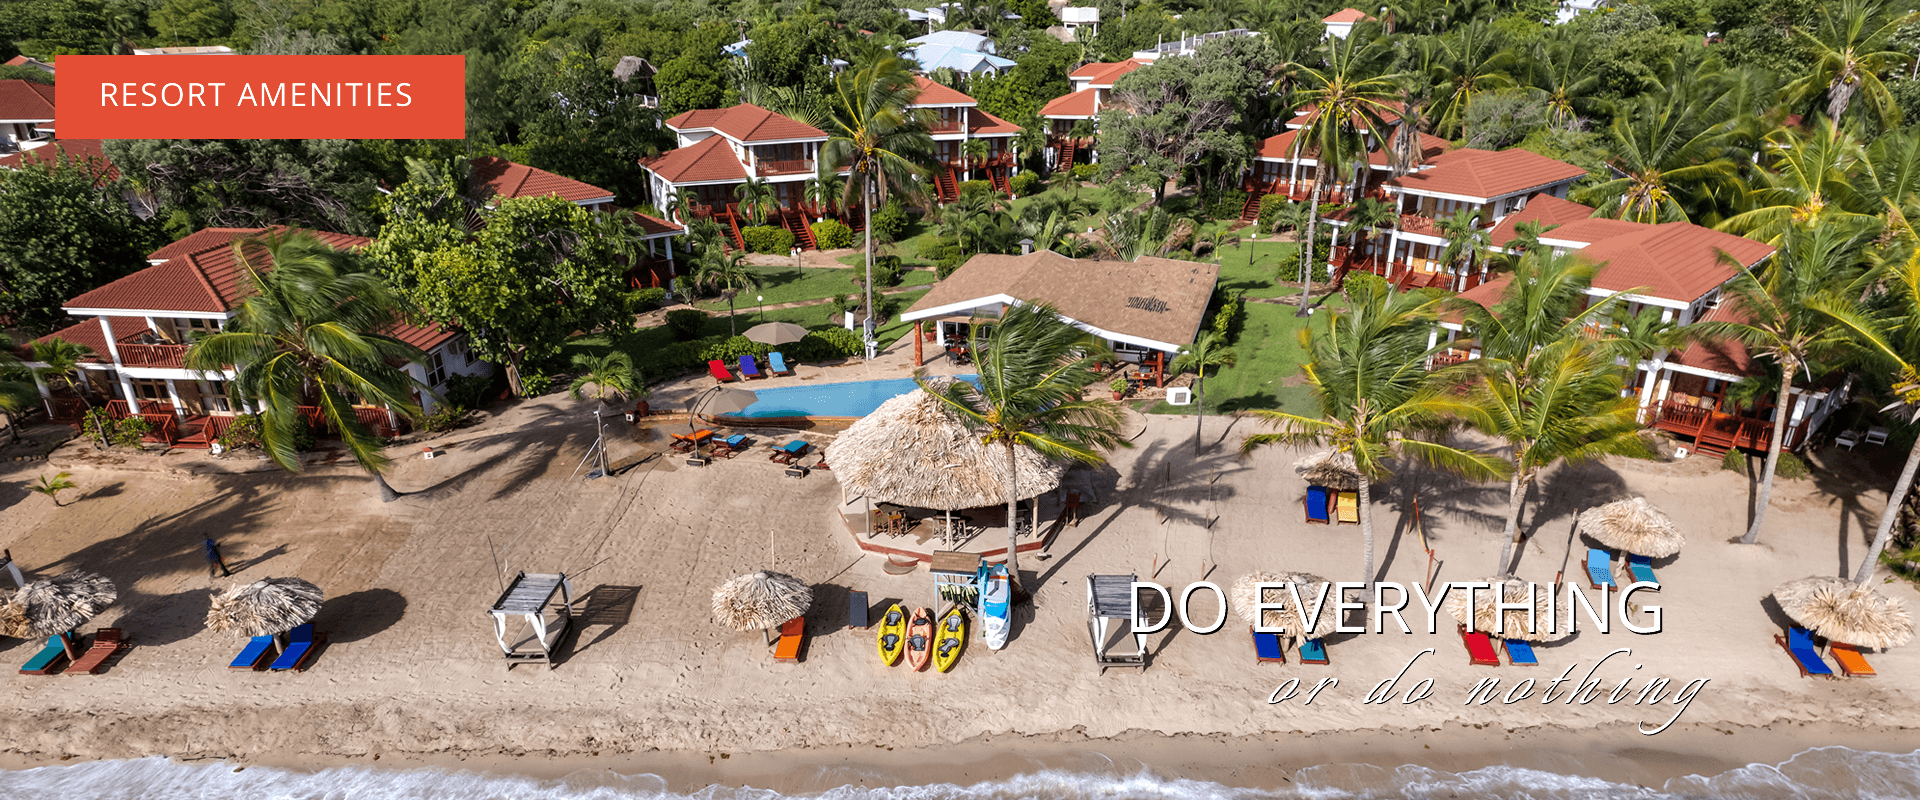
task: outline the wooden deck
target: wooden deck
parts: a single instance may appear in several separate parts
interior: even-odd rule
[[[1654,427],[1694,438],[1693,452],[1718,457],[1735,448],[1765,451],[1772,443],[1772,424],[1769,420],[1729,414],[1709,409],[1667,401],[1661,404],[1652,422]]]

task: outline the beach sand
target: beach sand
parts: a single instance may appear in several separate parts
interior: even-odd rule
[[[1253,420],[1209,417],[1196,458],[1192,418],[1158,417],[1106,467],[1071,479],[1093,488],[1093,506],[1040,557],[1020,561],[1037,602],[1017,613],[1012,642],[998,653],[974,643],[949,675],[879,665],[870,631],[846,629],[844,586],[867,591],[876,609],[893,600],[933,605],[929,575],[888,576],[834,515],[841,490],[828,472],[790,479],[759,450],[700,470],[658,457],[668,428],[618,426],[613,460],[638,465],[609,480],[567,480],[594,435],[589,405],[556,396],[521,402],[439,442],[446,453],[430,461],[397,449],[391,483],[410,496],[381,505],[364,473],[338,463],[287,473],[196,474],[259,465],[178,452],[159,459],[102,459],[69,447],[47,462],[0,463],[0,540],[33,575],[92,569],[117,581],[121,600],[92,624],[124,627],[136,646],[100,676],[0,676],[14,702],[0,729],[11,765],[154,755],[304,766],[433,764],[541,775],[591,768],[654,772],[688,787],[716,781],[808,790],[846,777],[912,783],[985,777],[1112,758],[1231,784],[1272,785],[1308,764],[1526,765],[1647,784],[1835,744],[1899,752],[1912,750],[1920,652],[1910,647],[1872,655],[1880,679],[1803,680],[1771,638],[1784,624],[1762,599],[1784,579],[1852,573],[1901,456],[1881,448],[1814,452],[1814,479],[1779,482],[1761,546],[1732,545],[1748,521],[1749,480],[1702,457],[1675,463],[1617,460],[1554,469],[1531,495],[1519,575],[1543,583],[1581,574],[1571,524],[1575,510],[1638,494],[1670,513],[1689,538],[1677,559],[1659,562],[1664,633],[1591,630],[1540,648],[1541,668],[1471,667],[1444,611],[1440,634],[1352,634],[1329,639],[1330,666],[1257,664],[1238,616],[1210,636],[1174,629],[1150,636],[1146,670],[1096,669],[1085,624],[1087,574],[1135,574],[1175,588],[1206,578],[1224,587],[1251,569],[1300,570],[1348,581],[1360,578],[1360,528],[1303,524],[1294,450],[1237,451]],[[1441,581],[1480,580],[1493,570],[1507,489],[1409,468],[1376,491],[1373,510],[1383,581],[1424,583],[1430,562],[1410,524],[1416,498]],[[204,629],[209,591],[268,576],[300,576],[321,585],[329,598],[315,623],[331,640],[304,675],[227,670],[241,639]],[[517,570],[569,573],[590,617],[558,668],[504,666],[486,610]],[[763,567],[792,573],[817,586],[802,663],[775,664],[761,634],[726,631],[710,618],[711,590],[728,577]],[[1480,678],[1546,683],[1573,666],[1569,687],[1613,649],[1632,648],[1600,669],[1602,697],[1589,704],[1461,703]],[[1677,711],[1603,702],[1621,679],[1709,680],[1669,731],[1643,736]],[[62,509],[20,487],[57,465],[81,484]],[[1267,701],[1284,680],[1339,679],[1312,703]],[[219,539],[238,575],[209,580],[201,538]],[[1425,649],[1384,705],[1362,699]],[[24,663],[36,646],[0,638],[0,663]],[[801,380],[860,380],[859,367],[801,374]],[[1217,606],[1202,592],[1191,606],[1196,623],[1212,620]],[[1915,590],[1896,580],[1878,588],[1916,608]],[[1427,677],[1434,694],[1410,705],[1396,698]]]

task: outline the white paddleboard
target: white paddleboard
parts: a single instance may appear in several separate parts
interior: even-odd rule
[[[981,630],[983,638],[991,650],[998,650],[1004,647],[1008,637],[1010,624],[1010,584],[1005,564],[998,564],[990,567],[981,596],[980,605]]]

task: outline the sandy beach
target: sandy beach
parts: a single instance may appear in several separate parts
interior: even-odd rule
[[[1196,456],[1192,418],[1145,417],[1143,431],[1104,468],[1069,478],[1093,490],[1091,510],[1022,568],[1037,593],[1002,652],[971,645],[951,674],[917,674],[876,661],[871,632],[846,629],[845,588],[866,590],[874,602],[934,603],[927,572],[890,576],[836,516],[841,490],[829,472],[791,479],[766,458],[767,431],[754,452],[698,470],[659,456],[671,426],[619,426],[611,456],[626,469],[608,480],[567,479],[594,436],[589,406],[558,395],[501,406],[481,424],[436,441],[446,454],[430,461],[398,448],[391,483],[409,496],[383,506],[363,472],[323,462],[296,476],[179,450],[162,458],[103,458],[71,445],[46,462],[0,463],[0,540],[32,575],[92,569],[116,581],[121,599],[92,624],[123,627],[136,646],[98,676],[2,676],[16,711],[0,720],[9,766],[156,755],[307,767],[341,764],[442,765],[546,776],[600,768],[661,774],[677,787],[719,782],[806,791],[849,776],[906,782],[976,779],[1108,758],[1236,785],[1273,785],[1304,766],[1348,762],[1457,769],[1505,763],[1644,784],[1774,760],[1820,745],[1911,751],[1920,659],[1912,647],[1871,655],[1880,679],[1803,680],[1771,638],[1784,624],[1761,600],[1788,578],[1850,573],[1877,518],[1898,455],[1879,448],[1813,451],[1814,478],[1779,482],[1762,545],[1731,545],[1748,522],[1749,481],[1702,458],[1672,463],[1620,460],[1556,468],[1535,490],[1518,575],[1544,584],[1579,570],[1573,513],[1612,500],[1641,495],[1673,516],[1689,539],[1678,558],[1658,563],[1665,630],[1653,635],[1590,630],[1539,648],[1540,668],[1471,667],[1444,611],[1440,634],[1346,634],[1329,639],[1330,666],[1258,664],[1238,617],[1210,636],[1172,628],[1151,636],[1147,669],[1098,671],[1090,654],[1084,588],[1087,574],[1135,574],[1175,588],[1204,579],[1225,586],[1251,569],[1302,570],[1341,580],[1360,579],[1359,527],[1303,524],[1294,451],[1237,452],[1253,421],[1208,417]],[[1374,495],[1382,579],[1415,585],[1428,579],[1428,558],[1411,526],[1416,498],[1439,582],[1479,580],[1492,571],[1506,489],[1408,467]],[[227,670],[241,640],[204,629],[210,590],[269,576],[302,576],[327,590],[317,625],[330,640],[304,675]],[[516,570],[568,573],[587,617],[557,669],[504,665],[485,610]],[[710,618],[711,590],[728,577],[767,566],[814,583],[817,599],[801,664],[775,664],[761,634],[727,631]],[[1685,707],[1606,703],[1606,691],[1656,678],[1708,681]],[[1525,700],[1463,705],[1469,686],[1485,677],[1541,683]],[[61,509],[21,485],[53,468],[71,469],[80,487]],[[1569,672],[1564,694],[1592,671],[1602,695],[1589,704],[1541,703],[1538,688]],[[795,383],[902,376],[895,365],[803,368]],[[238,574],[210,580],[200,550],[203,537],[219,539]],[[1269,696],[1296,677],[1305,688],[1335,677],[1311,705]],[[25,662],[34,645],[0,638],[0,663]],[[1366,694],[1404,669],[1391,702],[1368,704]],[[1894,580],[1879,590],[1919,607],[1913,587]],[[1212,620],[1217,606],[1202,592],[1191,606],[1196,621]],[[1433,696],[1403,704],[1407,689],[1428,678]],[[673,406],[686,390],[667,388],[655,402]]]

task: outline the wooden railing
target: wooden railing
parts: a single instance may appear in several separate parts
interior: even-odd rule
[[[762,176],[798,174],[812,174],[815,170],[815,162],[810,159],[801,159],[797,160],[760,160],[757,165],[757,173]]]
[[[184,359],[188,346],[175,344],[135,344],[123,343],[116,346],[120,359],[120,364],[124,366],[163,368],[183,368]]]
[[[962,127],[960,119],[957,116],[950,121],[946,120],[936,120],[929,125],[929,132],[935,134],[946,134],[957,133],[961,131]]]

